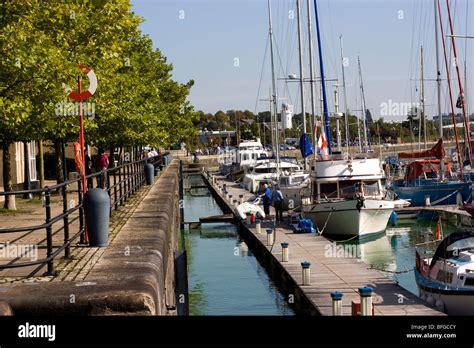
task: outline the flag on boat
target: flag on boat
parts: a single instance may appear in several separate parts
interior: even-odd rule
[[[460,94],[457,100],[456,105],[457,108],[462,109],[463,107],[463,101],[462,99],[464,98],[461,98],[461,94]]]
[[[437,226],[434,232],[435,239],[437,240],[441,240],[443,238],[442,233],[442,229],[441,218],[439,218],[438,221]]]
[[[324,127],[321,127],[321,130],[320,135],[318,141],[318,153],[321,155],[327,155],[328,153],[328,149],[326,137],[324,129]]]
[[[313,151],[311,143],[306,133],[302,133],[304,134],[300,137],[300,143],[299,141],[300,149],[303,159],[313,154]]]

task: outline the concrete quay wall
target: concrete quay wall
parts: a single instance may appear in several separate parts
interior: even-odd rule
[[[175,160],[164,170],[122,229],[84,280],[78,281],[63,281],[27,282],[0,285],[0,301],[4,301],[11,306],[14,315],[176,315],[175,281],[176,277],[174,258],[178,247],[179,219],[179,161]]]

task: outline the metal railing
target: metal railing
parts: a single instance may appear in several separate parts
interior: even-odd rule
[[[5,264],[0,264],[0,270],[19,267],[38,266],[33,273],[47,265],[47,270],[44,275],[52,276],[56,274],[54,267],[54,259],[64,251],[64,258],[71,258],[71,243],[79,238],[79,243],[86,245],[86,227],[83,201],[82,176],[74,179],[55,185],[39,189],[5,192],[0,192],[0,196],[19,196],[31,194],[41,196],[45,215],[45,223],[21,227],[0,228],[0,235],[24,233],[20,238],[11,239],[14,242],[41,230],[45,230],[45,237],[34,246],[39,249],[46,241],[46,257],[41,259],[18,262],[27,254],[26,250]],[[95,179],[97,186],[106,190],[110,197],[110,214],[122,205],[145,184],[145,163],[152,163],[156,169],[169,163],[169,158],[163,160],[166,155],[153,157],[122,164],[103,171],[91,174],[86,177],[88,189],[93,188]],[[55,195],[59,196],[62,207],[61,212],[54,216],[51,198]],[[53,237],[63,231],[63,244],[55,247],[53,243]],[[78,221],[75,232],[71,231],[72,225]],[[6,245],[11,241],[0,243]],[[54,229],[55,225],[59,228]]]

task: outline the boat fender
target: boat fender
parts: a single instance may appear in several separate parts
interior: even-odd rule
[[[394,211],[393,211],[390,216],[390,222],[392,226],[395,226],[397,224],[397,220],[398,216],[396,212]]]
[[[435,304],[435,308],[440,311],[443,312],[444,312],[444,303],[441,299],[437,299],[439,300],[436,300]]]
[[[435,300],[433,296],[430,294],[429,296],[428,294],[426,301],[429,305],[433,306],[435,304]]]

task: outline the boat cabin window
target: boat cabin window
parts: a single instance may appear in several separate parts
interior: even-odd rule
[[[356,193],[360,191],[360,181],[350,181],[344,182],[346,181],[341,181],[340,183],[339,181],[340,197],[343,198],[350,198],[354,197]]]
[[[321,198],[337,198],[338,196],[338,192],[337,183],[326,183],[324,184],[320,184],[320,191],[319,193]]]
[[[467,277],[465,280],[464,285],[467,286],[474,286],[474,278],[470,277]]]
[[[305,178],[303,177],[305,176],[294,176],[292,179],[292,183],[295,184],[299,184],[303,182]]]
[[[289,185],[289,178],[285,177],[281,177],[279,183],[280,187],[288,187]]]
[[[276,168],[255,168],[255,173],[274,173],[276,172]]]
[[[375,196],[380,195],[378,181],[364,181],[363,184],[363,189],[364,195],[371,196]]]
[[[437,179],[438,177],[437,173],[435,172],[425,172],[424,174],[426,179]]]
[[[453,275],[453,273],[440,269],[438,272],[436,279],[441,282],[448,284],[452,283]]]

